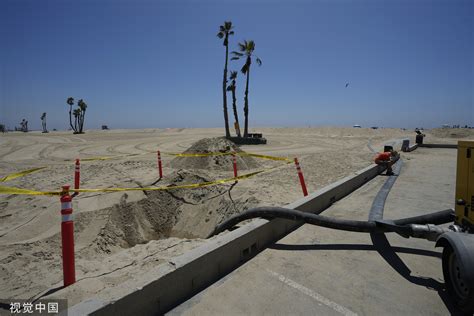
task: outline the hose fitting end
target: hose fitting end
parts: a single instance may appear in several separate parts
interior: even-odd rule
[[[436,241],[439,235],[440,235],[449,230],[447,230],[441,227],[431,224],[422,225],[416,224],[410,224],[411,233],[411,237],[418,238],[426,239],[432,241]]]

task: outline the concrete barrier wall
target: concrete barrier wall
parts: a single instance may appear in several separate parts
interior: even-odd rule
[[[140,289],[131,289],[122,297],[114,302],[106,302],[95,299],[82,302],[72,307],[68,311],[69,315],[82,315],[86,314],[103,315],[131,314],[136,315],[154,315],[164,313],[194,295],[233,270],[270,244],[275,242],[302,224],[303,223],[281,219],[276,219],[269,221],[261,219],[256,219],[230,232],[225,232],[211,239],[203,245],[173,259],[173,266],[165,265],[158,267],[160,277],[150,281]],[[350,176],[340,180],[286,206],[286,207],[308,212],[321,213],[333,203],[349,194],[383,171],[383,167],[374,164],[361,170]],[[127,287],[124,282],[120,287]]]

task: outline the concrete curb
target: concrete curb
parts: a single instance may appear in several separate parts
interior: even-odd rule
[[[68,310],[68,315],[150,315],[163,314],[179,304],[207,287],[239,266],[265,248],[301,225],[303,223],[280,219],[268,221],[263,219],[256,219],[232,231],[224,233],[214,237],[203,245],[175,258],[168,265],[164,264],[157,267],[154,276],[159,275],[153,280],[146,279],[142,288],[128,288],[123,296],[116,300],[108,302],[95,299],[82,301]],[[349,194],[385,170],[384,166],[372,165],[321,189],[305,197],[285,206],[305,212],[320,213],[336,201]],[[126,282],[119,287],[127,288]]]

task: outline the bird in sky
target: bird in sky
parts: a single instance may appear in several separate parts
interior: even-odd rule
[[[346,83],[345,87],[347,88],[349,85],[349,83]]]

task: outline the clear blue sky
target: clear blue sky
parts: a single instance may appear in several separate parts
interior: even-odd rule
[[[68,128],[68,107],[65,102],[67,97],[83,98],[88,104],[85,128],[96,128],[105,123],[112,128],[213,127],[223,126],[221,85],[225,51],[221,41],[216,36],[218,26],[226,20],[231,20],[235,26],[235,34],[230,40],[231,49],[235,49],[239,40],[252,39],[256,41],[256,53],[263,61],[262,68],[253,64],[250,88],[250,126],[287,126],[348,125],[408,127],[435,127],[444,123],[474,125],[474,44],[473,32],[474,1],[429,1],[425,0],[403,1],[303,1],[99,1],[76,1],[0,0],[1,43],[0,48],[0,122],[12,127],[26,117],[30,128],[40,129],[42,112],[47,112],[48,128]],[[238,106],[242,117],[244,78],[241,74],[238,80]],[[232,61],[229,69],[240,69],[242,63]]]

